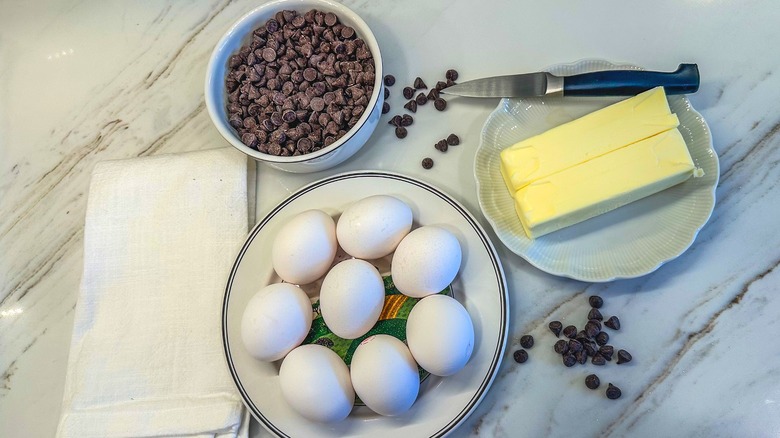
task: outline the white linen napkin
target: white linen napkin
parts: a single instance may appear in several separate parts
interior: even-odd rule
[[[221,336],[221,307],[226,280],[235,257],[247,234],[247,160],[241,153],[230,148],[97,163],[93,172],[87,208],[84,241],[84,269],[77,305],[58,437],[246,437],[249,421],[225,364]]]

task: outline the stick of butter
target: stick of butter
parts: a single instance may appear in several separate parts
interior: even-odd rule
[[[677,116],[671,113],[663,87],[657,87],[652,89],[522,141],[502,151],[500,155],[501,161],[501,171],[508,189],[512,193],[536,180],[582,163],[664,131],[675,128],[679,125]]]
[[[672,129],[570,168],[536,180],[517,191],[514,196],[516,210],[526,234],[532,239],[596,216],[683,182],[693,175],[695,167],[682,136],[677,129]]]

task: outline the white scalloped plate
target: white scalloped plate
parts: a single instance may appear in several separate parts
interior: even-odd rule
[[[550,98],[502,99],[484,125],[474,167],[480,207],[500,239],[509,249],[540,269],[549,273],[585,281],[601,282],[641,276],[654,271],[664,263],[677,257],[690,247],[699,231],[709,219],[715,205],[715,190],[719,177],[719,163],[706,122],[685,96],[669,96],[670,107],[680,120],[680,129],[696,166],[704,170],[704,176],[690,179],[683,183],[605,214],[533,240],[526,236],[515,213],[513,202],[499,171],[500,151],[524,139],[616,102],[621,98]],[[558,75],[569,75],[608,69],[640,69],[630,65],[619,65],[601,60],[584,60],[574,63],[553,66],[546,70]]]

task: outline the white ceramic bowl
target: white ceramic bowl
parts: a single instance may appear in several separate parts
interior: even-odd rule
[[[207,68],[205,86],[205,99],[208,112],[219,133],[236,148],[253,158],[283,171],[305,173],[328,169],[344,161],[358,151],[366,142],[378,124],[384,99],[382,80],[383,76],[382,61],[379,47],[371,30],[359,16],[345,6],[330,0],[276,0],[258,7],[245,15],[234,24],[230,28],[220,40],[213,51]],[[233,127],[229,125],[226,109],[227,95],[225,83],[229,57],[251,40],[252,31],[283,10],[293,10],[303,13],[312,9],[335,13],[341,22],[354,28],[358,37],[362,38],[372,53],[375,65],[374,89],[366,109],[357,122],[345,135],[332,144],[312,153],[296,156],[276,156],[260,152],[243,144]]]

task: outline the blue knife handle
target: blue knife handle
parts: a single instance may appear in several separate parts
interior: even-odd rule
[[[699,88],[700,80],[697,64],[680,64],[677,70],[673,72],[663,72],[632,70],[616,70],[595,72],[563,77],[564,81],[563,90],[564,96],[626,96],[635,95],[658,86],[663,86],[667,94],[687,94],[696,92]]]

